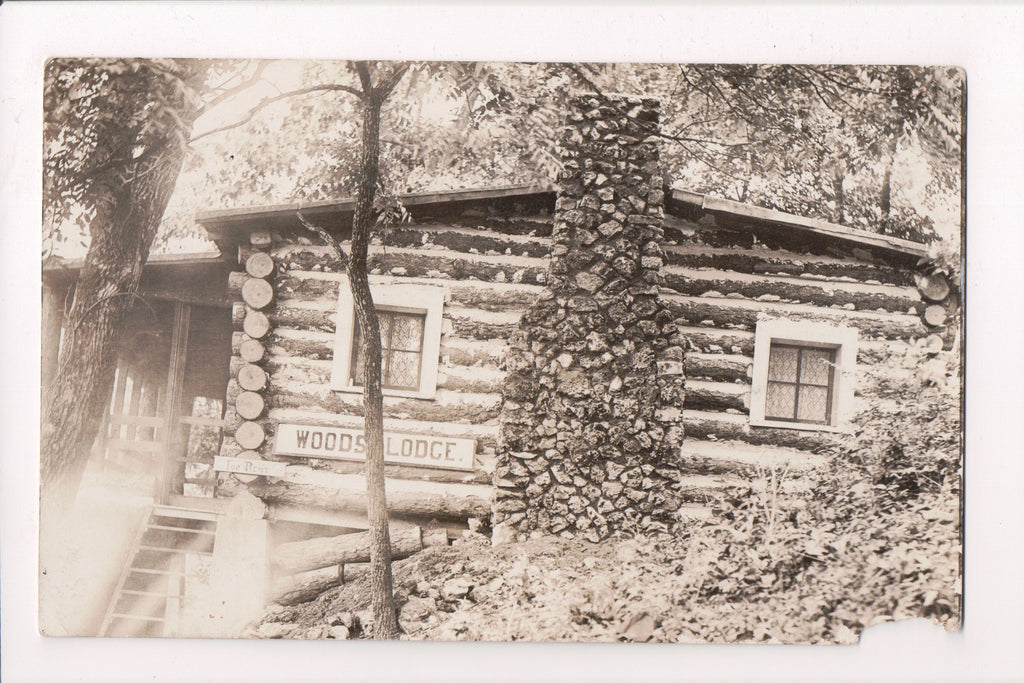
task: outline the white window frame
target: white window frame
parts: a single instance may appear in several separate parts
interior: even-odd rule
[[[856,360],[858,349],[858,331],[854,328],[839,326],[827,323],[779,319],[758,321],[755,334],[753,374],[750,404],[750,425],[790,429],[839,432],[849,430],[852,413],[856,375]],[[765,417],[770,349],[773,342],[809,347],[835,349],[835,370],[831,407],[831,424],[773,420]]]
[[[371,285],[371,292],[376,309],[425,315],[419,386],[416,390],[383,388],[383,395],[388,396],[428,399],[435,399],[439,363],[443,308],[447,291],[439,287],[399,284]],[[338,301],[331,383],[331,390],[349,393],[363,393],[363,386],[353,384],[351,368],[356,319],[349,282],[346,277],[340,284]]]

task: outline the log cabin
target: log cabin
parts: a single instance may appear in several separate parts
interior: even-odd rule
[[[399,556],[469,528],[490,530],[498,541],[541,531],[598,541],[617,531],[669,530],[689,519],[710,516],[722,491],[747,485],[767,466],[797,471],[821,464],[855,423],[865,396],[857,387],[858,373],[892,363],[919,339],[949,349],[956,343],[958,293],[920,271],[928,249],[923,244],[693,192],[666,183],[658,167],[657,102],[634,97],[604,103],[585,96],[573,102],[566,129],[559,191],[520,186],[415,194],[401,198],[411,220],[384,228],[370,247],[371,285],[382,328],[387,496]],[[220,258],[150,259],[142,289],[150,305],[130,322],[107,421],[96,445],[103,452],[143,451],[159,473],[157,501],[168,508],[200,511],[217,521],[216,538],[259,538],[214,571],[230,586],[232,566],[266,566],[267,597],[284,603],[305,600],[357,571],[367,552],[355,535],[340,548],[336,537],[366,529],[361,352],[346,275],[334,255],[303,227],[299,216],[334,233],[345,246],[355,202],[350,199],[201,212],[197,217],[219,249]],[[48,291],[60,292],[74,272],[66,267],[47,271]]]

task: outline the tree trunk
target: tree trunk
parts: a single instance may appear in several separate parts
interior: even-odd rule
[[[835,206],[834,219],[836,223],[843,224],[845,209],[845,197],[844,186],[845,174],[841,169],[836,169],[833,175],[832,182],[835,199]]]
[[[68,503],[72,500],[84,471],[90,449],[109,397],[113,380],[119,338],[126,315],[135,302],[142,269],[183,161],[183,150],[171,144],[138,180],[127,180],[131,173],[111,172],[97,184],[98,210],[90,225],[91,241],[78,281],[68,323],[68,338],[62,348],[56,376],[46,395],[48,409],[41,440],[41,481],[44,486],[59,489]]]
[[[891,209],[891,180],[892,170],[890,165],[886,169],[883,177],[880,201],[881,220],[885,221],[890,217]]]
[[[364,391],[364,427],[367,446],[366,461],[367,511],[370,540],[370,570],[375,639],[394,639],[399,635],[394,601],[384,473],[383,420],[383,400],[381,376],[381,351],[379,321],[374,306],[368,280],[367,261],[369,234],[374,221],[373,202],[378,177],[380,110],[388,91],[364,87],[361,151],[348,272],[357,322],[360,330],[365,362]]]
[[[63,517],[72,506],[112,390],[118,344],[126,315],[135,302],[142,269],[183,163],[185,148],[180,125],[190,126],[196,112],[180,88],[175,89],[163,72],[142,69],[131,77],[151,79],[140,89],[137,81],[125,86],[130,95],[112,91],[136,110],[124,113],[128,122],[103,140],[103,151],[96,163],[106,162],[82,181],[88,183],[86,199],[96,211],[89,225],[90,243],[78,280],[55,375],[45,393],[45,418],[41,432],[40,455],[41,493],[41,526],[59,533]],[[140,111],[155,101],[175,112],[175,124],[166,124],[159,134],[152,132],[155,126],[138,123],[157,116]],[[141,156],[132,152],[144,143],[146,149]],[[191,67],[183,67],[182,78],[188,77]]]

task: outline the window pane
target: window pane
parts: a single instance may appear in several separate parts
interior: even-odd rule
[[[394,314],[392,318],[392,327],[391,348],[400,350],[413,351],[420,351],[422,347],[422,340],[425,317],[420,315]]]
[[[797,382],[797,362],[799,350],[795,348],[776,345],[772,344],[770,352],[768,374],[768,379],[778,381]]]
[[[825,423],[828,413],[828,392],[827,387],[811,386],[800,386],[799,391],[799,405],[797,419],[803,421]]]
[[[423,333],[425,322],[425,315],[399,313],[378,309],[378,317],[381,331],[382,363],[382,385],[391,388],[419,389],[420,358],[422,353]],[[353,335],[352,370],[353,385],[362,385],[365,380],[365,365],[360,333],[357,325]]]
[[[415,352],[393,351],[390,360],[388,377],[384,378],[384,385],[392,387],[399,387],[413,389],[417,389],[419,385],[419,376],[420,354]]]
[[[352,366],[352,374],[353,384],[360,385],[364,384],[365,370],[364,354],[357,335],[353,343],[354,344]]]
[[[800,373],[800,383],[828,386],[833,360],[833,351],[829,349],[803,348]]]
[[[768,382],[765,417],[773,418],[794,419],[796,390],[796,385]]]

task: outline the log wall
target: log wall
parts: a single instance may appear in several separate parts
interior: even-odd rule
[[[725,492],[741,490],[755,496],[773,481],[799,486],[800,472],[823,462],[840,437],[833,432],[749,426],[755,331],[758,321],[777,319],[813,321],[858,329],[857,375],[874,370],[895,373],[910,345],[935,332],[924,320],[925,306],[911,269],[832,248],[827,251],[788,239],[785,247],[760,243],[752,237],[757,226],[734,221],[721,226],[712,215],[695,212],[686,217],[667,216],[661,296],[675,316],[677,335],[673,342],[683,346],[685,379],[683,418],[686,436],[680,455],[682,515],[707,517]],[[857,391],[851,413],[856,414],[871,397]]]
[[[385,430],[476,440],[472,472],[389,464],[385,466],[391,517],[425,525],[465,526],[470,518],[489,518],[502,385],[505,379],[504,354],[509,336],[547,278],[551,215],[530,213],[480,217],[477,207],[450,207],[446,214],[425,217],[423,222],[398,226],[376,241],[370,248],[371,287],[399,284],[438,288],[445,292],[436,396],[432,399],[385,396]],[[270,234],[269,244],[263,240],[239,249],[239,270],[231,275],[230,290],[235,293],[232,379],[229,388],[228,433],[219,454],[285,463],[284,476],[274,477],[221,472],[218,496],[233,496],[245,489],[272,506],[358,512],[365,510],[363,463],[276,455],[273,446],[279,423],[362,429],[362,395],[330,389],[339,289],[348,283],[330,251],[302,235]],[[272,268],[246,267],[257,255],[271,258]],[[264,288],[253,281],[272,283],[274,289],[269,303]],[[252,313],[263,314],[266,325],[254,325]],[[252,443],[241,443],[248,435],[245,428],[254,434]],[[261,397],[263,408],[254,418],[252,405],[259,407]]]

